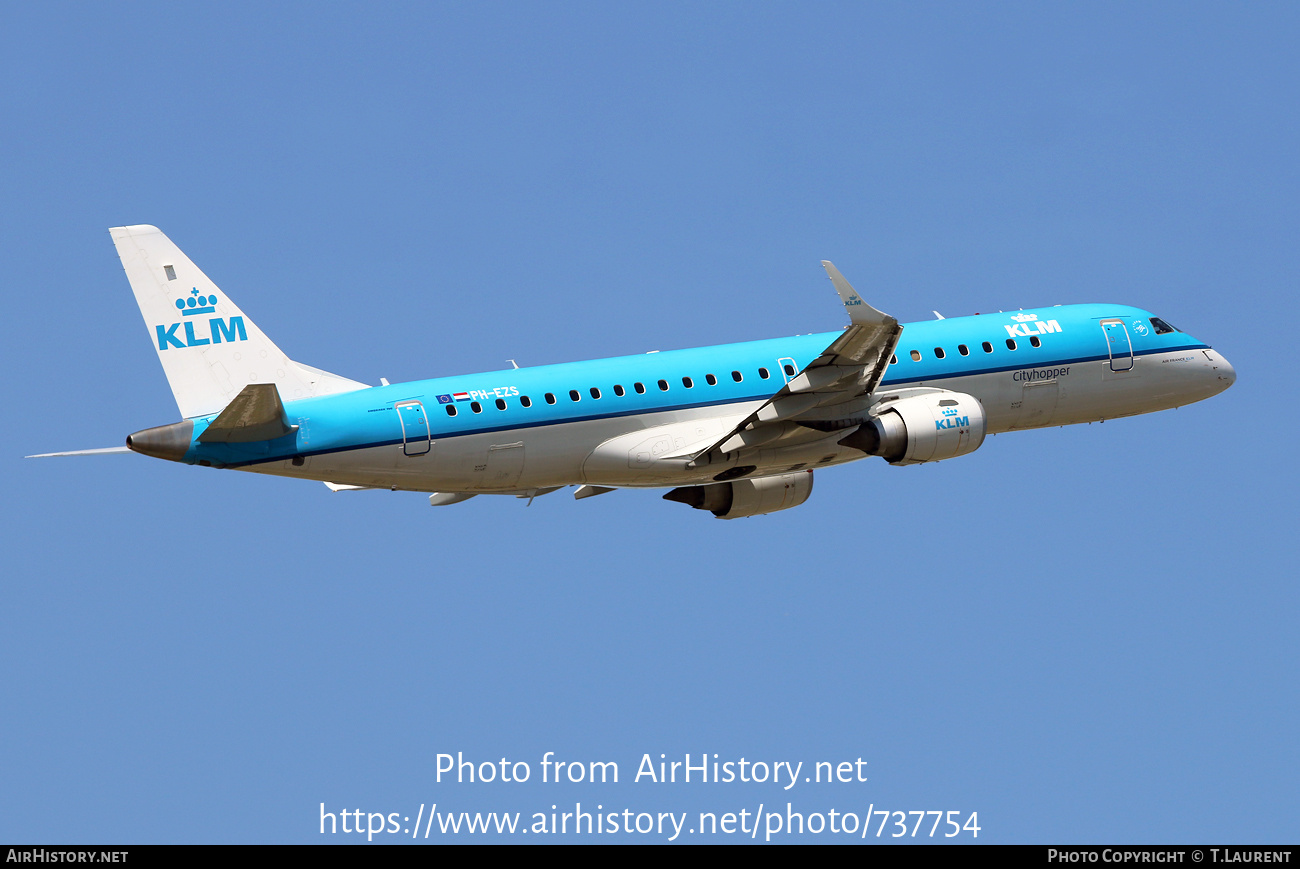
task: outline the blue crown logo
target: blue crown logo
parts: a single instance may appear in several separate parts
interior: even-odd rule
[[[213,313],[218,300],[217,295],[200,295],[196,287],[191,292],[190,297],[177,299],[174,303],[184,316],[192,316],[207,313]]]
[[[956,416],[958,413],[958,409],[954,408],[946,408],[941,412],[945,416]]]

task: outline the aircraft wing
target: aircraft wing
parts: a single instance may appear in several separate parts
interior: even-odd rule
[[[853,401],[874,391],[882,379],[902,333],[898,320],[868,305],[829,261],[821,261],[850,317],[850,325],[820,355],[758,409],[740,422],[730,433],[696,456],[697,462],[715,451],[725,453],[747,447],[756,447],[788,436],[799,429],[799,420],[826,418],[816,411]]]

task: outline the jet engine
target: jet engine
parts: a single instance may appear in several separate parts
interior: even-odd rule
[[[986,419],[982,405],[972,395],[947,391],[908,396],[892,402],[886,398],[875,410],[876,415],[838,443],[871,455],[879,455],[892,464],[903,465],[943,460],[971,453],[982,444],[986,431]]]
[[[796,472],[754,479],[744,479],[698,486],[676,488],[664,495],[664,499],[687,504],[695,509],[708,510],[721,520],[753,516],[787,509],[798,506],[805,502],[811,493],[813,484],[813,473],[810,469]]]

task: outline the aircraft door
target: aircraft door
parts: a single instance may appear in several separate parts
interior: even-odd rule
[[[523,442],[488,446],[486,470],[479,488],[494,490],[509,489],[518,485],[524,466],[525,448]]]
[[[1101,320],[1101,326],[1106,336],[1110,360],[1110,370],[1115,371],[1127,371],[1133,369],[1134,361],[1130,337],[1122,320]]]
[[[1050,425],[1059,397],[1058,381],[1054,379],[1024,384],[1020,409],[1014,428],[1021,429]]]
[[[418,401],[399,402],[395,406],[401,422],[403,434],[403,450],[406,456],[424,455],[430,451],[431,443],[429,426],[423,405]]]
[[[782,357],[777,360],[777,364],[783,377],[784,381],[787,385],[793,377],[798,374],[799,369],[797,364],[793,358],[787,357]]]

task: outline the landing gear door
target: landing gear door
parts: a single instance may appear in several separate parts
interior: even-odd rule
[[[408,456],[416,456],[428,453],[431,447],[430,433],[427,419],[422,403],[418,401],[399,402],[395,406],[401,422],[403,434],[403,451]]]
[[[1122,320],[1101,320],[1101,326],[1106,336],[1110,360],[1110,370],[1115,371],[1127,371],[1133,368],[1134,362],[1131,341],[1125,325]]]

